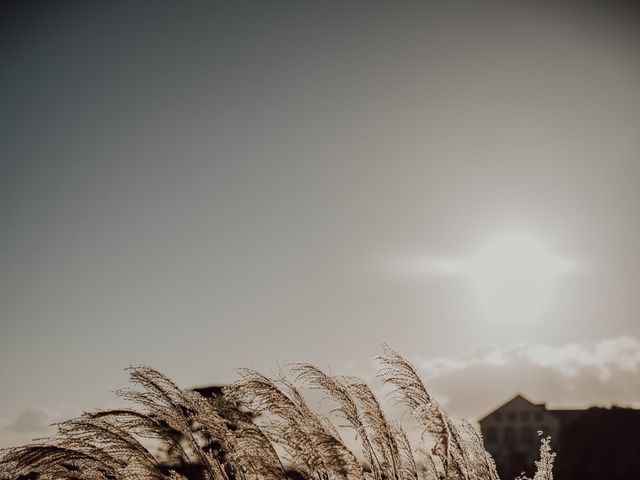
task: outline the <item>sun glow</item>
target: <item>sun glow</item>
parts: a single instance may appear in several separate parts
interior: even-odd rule
[[[489,315],[497,319],[506,320],[531,317],[540,314],[549,303],[555,286],[560,276],[572,270],[572,264],[566,260],[556,256],[543,244],[536,239],[523,235],[506,235],[493,240],[480,249],[474,257],[456,262],[453,270],[464,275],[469,279],[478,298]]]

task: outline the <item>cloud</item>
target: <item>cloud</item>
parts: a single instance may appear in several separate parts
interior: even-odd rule
[[[40,438],[52,434],[55,429],[50,424],[63,420],[65,417],[61,411],[57,411],[50,409],[27,409],[20,412],[13,417],[0,419],[0,448],[19,445],[30,442],[34,438]]]
[[[586,407],[593,404],[606,405],[614,404],[631,405],[640,403],[640,341],[634,337],[622,336],[617,338],[600,340],[596,342],[570,343],[555,346],[536,343],[521,343],[500,347],[485,347],[462,356],[419,359],[415,361],[427,386],[447,409],[453,413],[477,418],[517,393],[521,393],[536,402],[547,402],[556,407]]]
[[[40,433],[49,431],[51,420],[48,414],[40,410],[25,410],[18,414],[13,421],[10,422],[5,428],[13,432],[20,433]]]
[[[51,425],[82,415],[82,410],[75,406],[71,405],[59,405],[55,407],[29,408],[0,419],[0,448],[22,445],[30,442],[36,438],[43,438],[51,435],[56,432],[56,427]],[[106,402],[101,405],[97,405],[94,407],[109,408],[119,408],[121,404],[113,402]]]
[[[533,366],[552,368],[569,377],[576,377],[583,369],[595,369],[603,382],[611,377],[615,370],[637,371],[640,364],[640,341],[631,337],[623,336],[615,339],[607,339],[596,343],[586,344],[571,343],[558,346],[553,346],[542,344],[519,343],[505,347],[482,348],[468,355],[457,358],[438,357],[426,360],[421,359],[417,362],[428,378],[436,378],[442,375],[474,366],[501,367],[517,364],[525,364]]]
[[[43,437],[53,433],[53,429],[50,426],[57,418],[50,412],[43,410],[29,410],[20,411],[15,417],[0,419],[0,448],[11,447],[18,445],[22,445],[29,442],[34,438]]]

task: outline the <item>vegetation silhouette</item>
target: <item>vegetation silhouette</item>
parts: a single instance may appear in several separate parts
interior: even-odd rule
[[[161,373],[147,366],[130,367],[129,376],[136,388],[122,390],[117,393],[136,407],[95,411],[58,424],[56,435],[23,446],[3,450],[0,460],[1,479],[55,480],[59,479],[124,480],[136,479],[275,480],[294,478],[313,480],[499,480],[493,460],[485,450],[479,431],[466,421],[454,421],[434,402],[411,363],[384,345],[384,354],[376,359],[380,363],[379,378],[392,387],[395,400],[407,408],[423,430],[420,439],[413,444],[399,424],[388,420],[373,391],[359,378],[329,375],[310,364],[295,364],[289,373],[270,378],[254,370],[241,369],[239,381],[224,389],[224,394],[208,398],[196,391],[182,389]],[[329,415],[355,431],[361,451],[356,453],[349,448],[328,416],[312,411],[299,389],[305,385],[323,391],[336,405]],[[548,439],[544,439],[534,480],[551,480],[554,455],[550,452]]]

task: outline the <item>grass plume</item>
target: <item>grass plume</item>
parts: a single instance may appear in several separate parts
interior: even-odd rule
[[[129,374],[133,387],[117,393],[133,407],[91,412],[59,424],[55,435],[23,446],[3,450],[0,457],[0,479],[5,480],[48,480],[67,479],[90,480],[177,480],[181,479],[224,480],[277,480],[289,478],[291,471],[308,480],[499,480],[493,460],[485,450],[479,431],[467,422],[452,421],[430,396],[413,365],[385,345],[383,354],[377,360],[381,366],[377,377],[393,388],[393,397],[410,412],[423,430],[419,440],[414,445],[399,424],[389,421],[380,403],[368,385],[358,378],[331,375],[310,364],[301,363],[293,366],[287,375],[281,374],[272,379],[250,368],[239,370],[239,379],[227,388],[222,396],[206,398],[194,391],[180,388],[166,376],[147,366],[130,367]],[[305,386],[322,391],[333,406],[326,416],[310,407],[299,389]],[[553,457],[547,440],[543,441],[535,480],[552,480]],[[361,449],[353,452],[338,433],[344,423],[355,432]],[[162,448],[149,448],[149,439]]]

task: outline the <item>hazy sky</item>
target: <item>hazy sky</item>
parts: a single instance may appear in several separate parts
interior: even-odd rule
[[[340,372],[371,374],[370,360],[385,341],[418,364],[433,387],[454,413],[477,416],[515,392],[558,405],[640,401],[640,40],[637,11],[624,3],[558,2],[140,2],[61,2],[3,7],[0,29],[0,221],[0,445],[40,435],[41,424],[113,400],[112,391],[126,384],[124,366],[148,362],[184,386],[231,381],[235,367],[250,366],[267,371],[280,364],[303,359]],[[554,284],[552,299],[538,316],[497,321],[480,308],[467,280],[460,276],[411,273],[397,264],[427,259],[468,258],[497,236],[523,234],[577,267]]]

